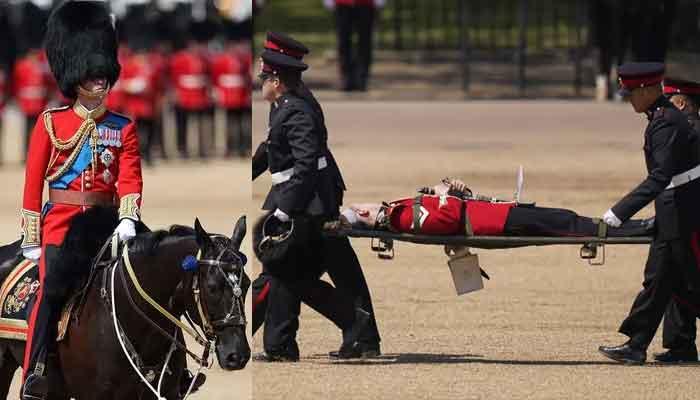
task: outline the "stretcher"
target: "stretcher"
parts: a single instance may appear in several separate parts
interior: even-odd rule
[[[605,261],[605,245],[649,245],[653,238],[649,236],[619,237],[549,237],[527,236],[468,236],[464,235],[448,236],[399,233],[389,231],[349,228],[325,227],[324,235],[334,237],[371,238],[371,249],[378,254],[378,258],[389,260],[394,258],[395,253],[394,242],[398,241],[426,245],[440,245],[445,246],[445,252],[449,258],[448,263],[450,267],[458,294],[462,294],[483,288],[480,278],[489,276],[479,267],[477,254],[471,253],[470,249],[507,249],[534,246],[571,245],[581,245],[579,256],[591,265],[603,265]],[[474,274],[479,275],[477,283],[473,280]]]

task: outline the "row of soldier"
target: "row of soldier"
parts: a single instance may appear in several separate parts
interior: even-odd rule
[[[180,157],[187,158],[191,156],[189,149],[196,148],[200,158],[210,156],[215,147],[222,148],[225,156],[246,156],[250,153],[252,59],[249,33],[241,29],[239,24],[227,20],[213,25],[210,20],[198,21],[191,19],[170,30],[170,37],[166,41],[158,32],[158,26],[149,21],[144,10],[134,9],[118,24],[123,26],[119,59],[122,69],[121,78],[111,91],[107,101],[110,109],[124,114],[138,122],[142,155],[147,164],[151,162],[154,151],[162,158],[167,158],[164,131],[170,120],[174,126],[176,147]],[[42,46],[44,19],[46,15],[28,2],[23,11],[27,16],[14,36],[21,37],[17,57],[10,62],[0,62],[0,113],[8,103],[14,103],[23,116],[25,127],[23,155],[26,153],[30,131],[37,117],[49,107],[66,104],[51,75]],[[199,143],[188,143],[188,132],[195,131]],[[224,143],[215,146],[216,130]]]

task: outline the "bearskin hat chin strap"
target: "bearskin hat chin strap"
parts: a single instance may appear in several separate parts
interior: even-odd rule
[[[83,97],[94,100],[98,99],[102,100],[106,97],[111,89],[111,85],[109,85],[105,88],[91,91],[86,89],[80,84],[78,87],[78,94]]]

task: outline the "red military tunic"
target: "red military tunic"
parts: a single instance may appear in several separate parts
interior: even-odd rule
[[[70,221],[77,214],[84,211],[86,207],[67,204],[55,204],[48,202],[42,207],[42,196],[45,180],[51,189],[64,192],[101,193],[114,200],[120,207],[120,218],[139,219],[142,188],[141,166],[137,134],[134,123],[125,117],[108,111],[104,108],[93,111],[94,125],[86,117],[88,112],[77,103],[73,108],[64,108],[46,111],[38,121],[33,131],[27,161],[22,213],[24,237],[22,247],[54,245],[60,245],[68,229]],[[63,150],[58,149],[56,143],[70,142],[72,138],[79,140],[73,147]],[[86,135],[79,135],[80,131],[87,131]]]
[[[15,65],[13,73],[13,92],[20,109],[24,115],[31,116],[37,116],[43,112],[46,108],[49,100],[49,92],[51,85],[48,66],[45,57],[38,56],[38,53],[30,53],[17,61]]]
[[[506,220],[510,211],[517,204],[513,202],[494,202],[475,200],[463,200],[457,197],[449,196],[423,195],[416,198],[403,199],[391,202],[387,212],[391,229],[398,232],[438,235],[457,235],[465,233],[468,221],[473,235],[496,236],[503,234]],[[414,216],[418,217],[419,221],[414,222]]]
[[[208,94],[208,79],[206,59],[202,56],[193,50],[186,49],[178,52],[173,55],[170,61],[170,76],[175,88],[175,102],[177,106],[189,111],[200,111],[209,107],[210,101]]]
[[[156,114],[156,104],[159,94],[159,79],[157,67],[152,64],[149,56],[144,54],[134,54],[125,59],[122,69],[121,77],[119,81],[124,94],[123,98],[124,112],[135,119],[153,119]]]
[[[249,71],[244,61],[240,55],[230,51],[224,51],[215,55],[212,59],[210,68],[213,87],[213,96],[217,107],[225,109],[240,109],[250,107],[251,101],[251,85]]]

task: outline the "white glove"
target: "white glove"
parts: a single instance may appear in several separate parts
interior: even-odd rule
[[[616,228],[621,226],[622,222],[612,211],[610,208],[603,216],[603,221],[609,226],[614,227]]]
[[[42,250],[40,246],[33,246],[31,247],[23,248],[22,251],[24,258],[33,262],[36,263],[38,262],[41,256]]]
[[[284,212],[278,208],[278,209],[275,210],[273,214],[276,218],[283,222],[288,222],[290,219],[289,215],[288,215]]]
[[[334,10],[335,6],[335,0],[323,0],[323,3],[326,8],[330,10]]]
[[[136,236],[136,229],[134,221],[130,219],[123,219],[115,230],[115,234],[118,235],[120,241],[126,241]]]

